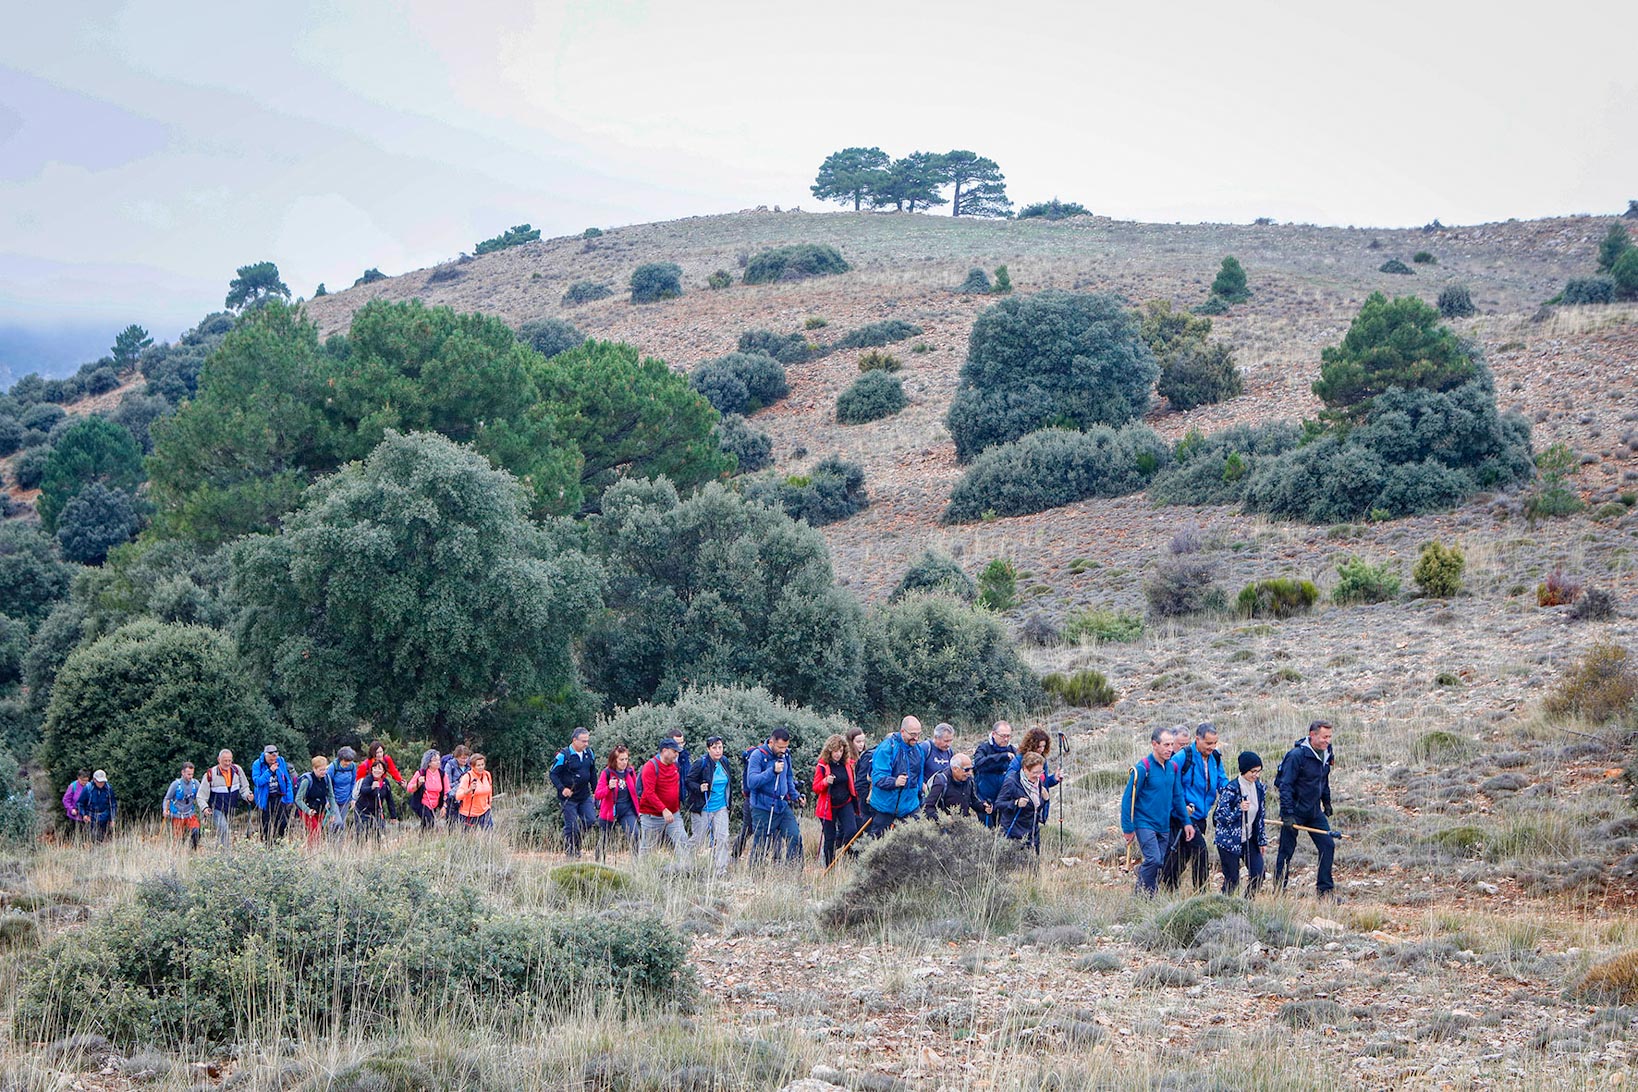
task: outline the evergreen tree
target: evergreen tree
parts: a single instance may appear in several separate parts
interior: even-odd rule
[[[43,528],[49,532],[55,532],[57,519],[67,503],[93,482],[132,492],[143,479],[141,450],[134,437],[125,429],[102,417],[85,417],[67,428],[57,440],[45,465],[37,507]]]
[[[1005,217],[1010,215],[1012,202],[1006,197],[1004,177],[994,161],[965,150],[954,150],[941,157],[944,180],[955,188],[952,197],[952,216]]]
[[[474,255],[482,255],[539,240],[542,232],[538,229],[533,229],[530,224],[525,223],[512,227],[495,237],[478,242],[475,246]]]
[[[875,207],[894,206],[897,211],[914,212],[919,208],[928,208],[943,201],[942,190],[946,183],[944,157],[938,154],[918,151],[892,162],[871,200]]]
[[[112,349],[112,357],[116,368],[122,371],[135,365],[142,352],[153,345],[153,340],[141,325],[131,324],[117,334]]]
[[[1473,378],[1479,369],[1469,351],[1450,328],[1441,323],[1438,311],[1414,296],[1400,297],[1390,302],[1382,293],[1373,293],[1362,306],[1341,343],[1322,350],[1321,374],[1311,387],[1333,416],[1358,417],[1369,411],[1373,399],[1391,388],[1449,391]]]
[[[289,300],[292,292],[281,279],[276,264],[270,261],[263,261],[237,268],[235,277],[231,282],[225,302],[226,308],[233,311],[241,311],[255,308],[276,297]]]
[[[1610,228],[1600,245],[1598,257],[1598,271],[1607,273],[1611,271],[1624,253],[1634,247],[1625,225],[1616,222]]]
[[[822,163],[811,191],[816,198],[845,204],[851,201],[856,212],[874,195],[885,182],[890,161],[888,155],[878,147],[864,148],[854,147],[831,153]]]

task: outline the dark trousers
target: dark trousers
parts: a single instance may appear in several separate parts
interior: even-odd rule
[[[419,817],[422,831],[429,832],[434,828],[438,812],[437,808],[429,807],[422,801],[420,792],[410,795],[409,804],[411,810]]]
[[[636,812],[627,812],[618,816],[613,820],[601,820],[597,853],[600,860],[607,851],[609,842],[616,830],[622,831],[629,844],[627,848],[635,850],[639,844],[640,835],[638,818]]]
[[[100,843],[108,839],[111,822],[111,817],[93,817],[89,823],[92,841]]]
[[[562,798],[563,818],[563,832],[566,852],[569,857],[579,857],[582,831],[589,829],[595,830],[598,822],[596,801],[589,793],[584,799],[578,801],[568,798]]]
[[[292,806],[270,796],[267,805],[260,810],[260,832],[265,842],[284,839]]]
[[[1223,873],[1222,893],[1233,895],[1239,886],[1242,860],[1246,862],[1247,884],[1245,893],[1249,899],[1260,888],[1265,872],[1265,859],[1261,847],[1249,846],[1246,850],[1246,855],[1232,854],[1219,846],[1218,853]]]
[[[1176,847],[1174,852],[1169,856],[1163,869],[1162,882],[1169,890],[1177,890],[1186,871],[1196,888],[1203,888],[1208,884],[1210,876],[1210,859],[1204,832],[1197,829],[1194,839],[1185,839],[1182,829],[1178,828],[1172,834]]]
[[[800,830],[796,816],[789,806],[777,811],[760,809],[752,809],[750,813],[750,824],[752,828],[751,861],[754,865],[766,859],[772,854],[777,857],[779,853],[779,844],[784,844],[784,859],[800,864],[802,857],[802,847]]]
[[[836,854],[856,835],[858,828],[855,813],[851,807],[844,806],[837,809],[835,819],[820,819],[823,836],[822,847],[822,862],[827,867],[832,863]]]
[[[1318,853],[1318,866],[1316,880],[1317,893],[1323,895],[1333,890],[1332,866],[1335,852],[1335,839],[1328,834],[1309,833]],[[1288,869],[1295,850],[1299,833],[1294,827],[1281,825],[1274,877],[1277,885],[1283,890],[1288,882]],[[1321,813],[1316,816],[1299,820],[1300,825],[1313,827],[1328,831],[1331,829],[1326,816]]]

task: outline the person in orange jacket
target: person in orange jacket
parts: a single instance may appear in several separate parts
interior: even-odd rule
[[[471,767],[461,778],[455,793],[456,798],[459,802],[459,814],[464,828],[493,829],[491,806],[493,794],[493,783],[491,774],[486,770],[486,757],[480,753],[471,756]]]

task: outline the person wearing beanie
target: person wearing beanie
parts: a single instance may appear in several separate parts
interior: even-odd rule
[[[1242,751],[1237,759],[1239,777],[1228,782],[1219,795],[1213,815],[1215,830],[1214,838],[1223,872],[1222,892],[1231,895],[1238,889],[1243,864],[1246,877],[1246,897],[1252,897],[1260,885],[1265,872],[1266,826],[1266,788],[1261,782],[1262,760],[1254,751]]]

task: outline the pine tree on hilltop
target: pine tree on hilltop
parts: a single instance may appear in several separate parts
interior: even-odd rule
[[[822,163],[811,191],[818,199],[843,203],[852,202],[855,211],[859,211],[865,201],[869,200],[886,179],[890,161],[888,155],[878,147],[864,148],[854,147],[831,153]]]

